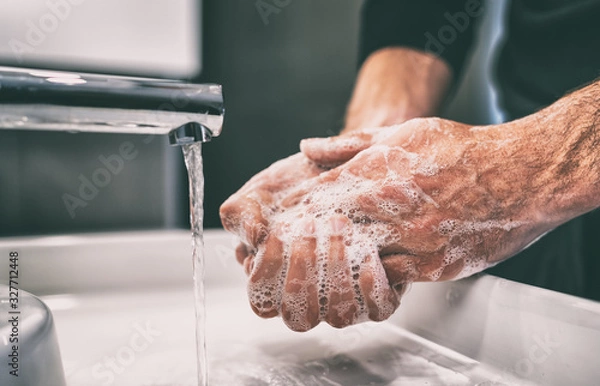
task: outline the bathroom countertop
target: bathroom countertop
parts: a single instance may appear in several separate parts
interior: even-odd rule
[[[415,284],[405,296],[399,309],[387,322],[362,324],[341,330],[322,324],[307,333],[296,333],[288,330],[279,318],[265,320],[253,315],[246,298],[245,277],[233,254],[236,240],[222,231],[205,231],[206,248],[207,344],[211,385],[437,385],[594,384],[600,374],[591,353],[600,352],[600,304],[586,300],[483,275],[455,282]],[[40,296],[53,312],[68,385],[194,385],[195,378],[194,304],[192,294],[190,236],[188,231],[169,231],[11,239],[0,242],[0,251],[18,249],[21,256],[23,288]]]

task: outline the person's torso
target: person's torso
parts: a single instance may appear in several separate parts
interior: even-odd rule
[[[570,91],[594,80],[600,76],[600,0],[512,0],[507,23],[506,41],[497,66],[497,76],[501,97],[501,102],[510,119],[524,116],[552,103]]]
[[[552,103],[569,92],[595,80],[600,76],[600,0],[513,0],[507,22],[506,42],[497,65],[497,78],[501,103],[509,121],[532,113]],[[600,229],[600,211],[597,210],[575,219],[553,231],[525,251],[488,271],[489,273],[521,282],[592,299],[600,300],[600,288],[597,277],[600,266],[600,245],[596,237]]]

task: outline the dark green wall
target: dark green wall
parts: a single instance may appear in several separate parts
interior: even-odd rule
[[[223,134],[205,147],[206,200],[205,221],[208,227],[219,227],[218,207],[225,198],[239,188],[247,179],[273,162],[298,151],[299,140],[309,136],[326,136],[338,131],[342,125],[345,106],[350,94],[355,76],[360,0],[292,0],[276,14],[270,14],[266,26],[257,10],[255,1],[223,0],[206,0],[204,8],[204,68],[200,80],[221,83],[224,88],[226,111]]]

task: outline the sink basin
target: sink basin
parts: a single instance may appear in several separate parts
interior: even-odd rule
[[[7,386],[42,386],[46,385],[65,386],[65,380],[57,337],[51,312],[45,304],[38,298],[18,288],[16,284],[12,282],[12,286],[0,284],[0,314],[2,318],[0,322],[0,356],[2,360],[0,375],[0,385]]]
[[[600,351],[600,304],[593,302],[484,275],[455,282],[415,284],[403,300],[401,307],[390,320],[380,323],[366,323],[340,330],[323,324],[306,333],[291,332],[279,318],[265,320],[253,315],[246,298],[245,276],[234,258],[235,239],[223,232],[215,230],[205,232],[206,252],[207,341],[210,385],[536,385],[595,384],[600,377],[594,354]],[[53,312],[67,385],[195,385],[195,343],[190,236],[187,231],[167,231],[12,239],[0,242],[0,251],[18,248],[21,257],[22,286],[42,299]]]

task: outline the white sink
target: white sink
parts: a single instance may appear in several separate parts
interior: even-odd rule
[[[207,231],[206,235],[207,341],[211,385],[436,385],[595,384],[600,374],[592,356],[600,351],[600,306],[596,303],[487,276],[455,282],[413,285],[396,314],[388,322],[364,324],[341,330],[323,324],[305,334],[289,331],[280,319],[263,320],[254,315],[247,304],[244,275],[233,254],[236,240],[221,231]],[[0,254],[18,248],[20,256],[22,288],[40,296],[53,313],[68,386],[121,385],[195,385],[195,343],[190,234],[184,231],[170,231],[11,239],[0,242]]]

